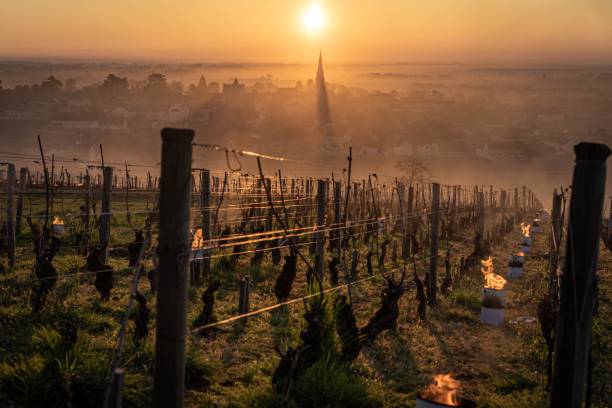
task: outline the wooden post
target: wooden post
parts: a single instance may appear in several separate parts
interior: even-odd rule
[[[480,233],[482,238],[484,239],[485,227],[485,203],[484,192],[479,192],[477,195],[477,204],[479,209],[478,214],[479,214],[477,228],[477,232]]]
[[[103,263],[107,262],[111,231],[112,194],[113,172],[113,167],[105,167],[103,170],[103,191],[101,213],[100,219],[99,236],[100,242],[104,249],[104,256]]]
[[[440,185],[437,183],[432,183],[431,224],[430,260],[427,289],[429,302],[431,305],[435,305],[436,301],[437,283],[437,264],[439,240],[440,201]]]
[[[211,231],[211,226],[210,193],[210,174],[209,170],[203,170],[200,174],[201,177],[200,182],[200,200],[202,220],[202,224],[203,238],[207,246],[212,236]],[[203,276],[211,282],[211,265],[210,250],[205,248],[204,253],[204,257],[202,261]]]
[[[612,198],[610,201],[610,208],[608,213],[607,232],[606,242],[609,243],[611,242],[612,236]]]
[[[185,384],[185,347],[189,253],[192,246],[189,232],[191,192],[190,183],[191,171],[193,130],[185,129],[167,129],[162,129],[162,151],[159,208],[159,222],[158,255],[159,263],[157,306],[154,394],[153,403],[156,408],[176,408],[183,407]]]
[[[520,217],[518,199],[518,188],[514,188],[514,193],[513,202],[515,223],[517,224],[521,222]]]
[[[402,256],[403,260],[407,262],[409,258],[410,254],[410,247],[411,239],[413,232],[413,221],[411,218],[413,214],[414,188],[411,185],[408,190],[407,206],[406,210],[406,214],[404,219],[405,227],[406,232],[403,237],[402,248]]]
[[[84,224],[87,232],[89,232],[90,218],[91,201],[92,197],[92,191],[91,178],[88,173],[83,177],[84,183],[85,191],[84,202],[84,214],[82,214]]]
[[[7,167],[6,192],[7,192],[7,218],[6,222],[7,230],[7,249],[8,253],[9,267],[14,267],[15,261],[15,225],[14,204],[14,200],[15,170],[14,164],[8,162]]]
[[[273,229],[273,213],[271,208],[270,207],[267,211],[266,218],[266,231],[272,231]],[[271,178],[266,178],[265,180],[267,191],[269,191],[272,197]]]
[[[334,184],[334,222],[337,229],[333,235],[335,240],[333,247],[335,248],[336,253],[339,257],[341,249],[342,239],[342,229],[340,228],[340,224],[342,220],[341,213],[341,182],[337,181]]]
[[[552,229],[551,233],[549,255],[549,290],[550,298],[556,301],[558,294],[558,277],[557,273],[558,265],[558,257],[560,250],[559,246],[561,242],[561,230],[562,226],[561,211],[562,195],[557,193],[556,188],[553,193],[553,205],[551,215],[551,225]]]
[[[327,182],[324,180],[318,180],[317,189],[317,232],[315,233],[316,239],[316,255],[315,272],[318,274],[321,284],[323,284],[324,278],[325,252],[324,244],[325,238],[325,232],[320,230],[324,230],[325,226],[326,201],[327,197]]]
[[[125,375],[125,370],[121,368],[116,368],[112,374],[110,396],[108,404],[105,408],[122,408],[122,390],[124,385]]]
[[[19,188],[19,193],[17,201],[16,218],[15,233],[17,236],[21,235],[21,231],[23,219],[23,208],[28,176],[28,169],[23,167],[20,169]]]
[[[576,158],[573,176],[564,271],[561,281],[561,302],[555,337],[553,372],[550,396],[550,407],[581,407],[585,396],[585,385],[587,377],[587,367],[591,345],[593,316],[597,290],[597,279],[596,274],[605,188],[606,170],[606,161],[611,152],[607,145],[581,142],[574,147]]]
[[[245,314],[249,312],[250,306],[250,280],[249,276],[244,276],[240,282],[239,310],[239,314]]]

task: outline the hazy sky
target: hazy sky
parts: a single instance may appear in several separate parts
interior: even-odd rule
[[[86,0],[0,0],[0,56],[103,58],[126,60],[220,61],[295,62],[311,62],[319,46],[323,46],[328,62],[360,62],[434,61],[439,62],[530,62],[589,63],[612,62],[612,0],[319,0]],[[312,2],[319,3],[326,19],[322,32],[316,34],[306,31],[301,17]]]

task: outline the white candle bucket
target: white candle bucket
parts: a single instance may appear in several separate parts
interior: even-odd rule
[[[487,308],[483,306],[481,308],[481,321],[482,323],[491,325],[498,326],[502,324],[504,320],[504,314],[505,308]]]
[[[507,295],[505,290],[498,290],[490,288],[483,288],[482,297],[482,302],[486,302],[488,298],[493,298],[494,301],[498,299],[501,303],[501,305],[505,307],[507,303]]]
[[[195,260],[202,259],[203,257],[203,249],[196,248],[192,248],[192,249],[190,252],[190,259],[189,257],[190,262]]]
[[[510,267],[508,268],[507,277],[514,279],[521,277],[523,272],[523,268],[521,267]]]
[[[52,231],[54,235],[61,235],[64,233],[65,229],[65,225],[63,224],[52,224]]]

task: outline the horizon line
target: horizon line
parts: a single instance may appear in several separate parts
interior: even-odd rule
[[[136,58],[132,59],[117,57],[96,57],[58,56],[36,56],[4,55],[0,54],[0,63],[63,64],[96,64],[145,65],[155,66],[172,65],[222,67],[304,66],[316,64],[313,62],[302,62],[294,61],[290,62],[272,61],[234,61],[230,60],[220,61],[192,61],[176,59],[169,60],[150,58]],[[612,67],[612,61],[583,61],[569,62],[537,60],[527,58],[523,61],[515,60],[493,60],[471,61],[415,60],[411,61],[403,60],[383,62],[367,61],[339,62],[326,62],[325,65],[338,67],[347,66],[399,66],[403,65],[424,66],[509,66],[516,68],[559,67]]]

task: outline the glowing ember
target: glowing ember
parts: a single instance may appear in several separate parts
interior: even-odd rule
[[[64,225],[64,221],[60,218],[55,216],[53,218],[52,224],[55,225]]]
[[[524,257],[524,255],[525,255],[523,251],[519,251],[514,254],[514,255],[518,257]]]
[[[483,273],[484,281],[484,287],[490,289],[501,290],[505,287],[506,281],[503,277],[494,273],[493,261],[491,257],[486,258],[488,259],[481,260],[482,267],[481,268],[481,272]]]
[[[522,235],[525,237],[529,237],[530,235],[531,225],[523,222],[522,224],[521,222]]]
[[[201,228],[198,228],[193,235],[192,248],[199,248],[202,246],[203,242],[203,232]]]
[[[461,384],[460,381],[453,379],[450,373],[445,375],[443,374],[435,375],[432,383],[424,391],[420,393],[420,398],[428,401],[451,406],[459,406],[459,401],[457,394]]]

